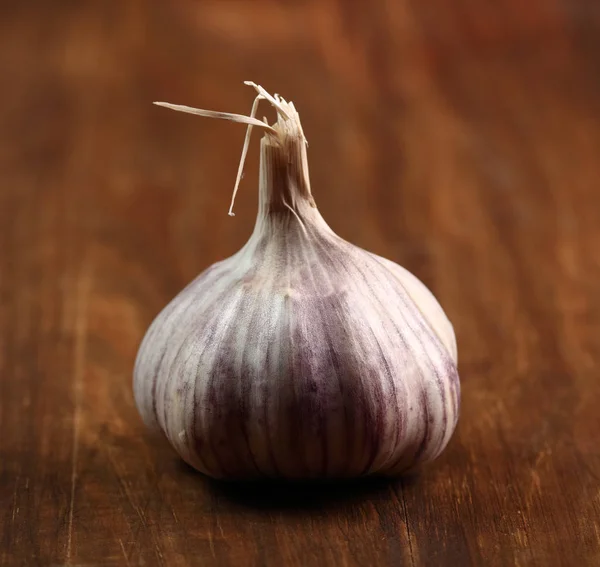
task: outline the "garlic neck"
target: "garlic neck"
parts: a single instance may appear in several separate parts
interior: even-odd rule
[[[296,215],[302,217],[312,209],[316,207],[311,193],[305,139],[298,129],[285,128],[285,123],[277,128],[278,132],[274,134],[269,132],[261,139],[260,160],[259,195],[259,215],[263,217],[284,216]]]

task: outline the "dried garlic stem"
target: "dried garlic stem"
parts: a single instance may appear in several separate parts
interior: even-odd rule
[[[243,176],[243,169],[248,150],[253,126],[261,127],[274,134],[278,134],[277,129],[269,125],[266,118],[261,121],[255,118],[260,100],[266,100],[277,110],[278,117],[294,122],[299,128],[300,133],[306,144],[306,139],[303,132],[293,103],[288,103],[276,93],[273,97],[261,86],[246,80],[244,84],[251,86],[259,93],[255,99],[249,116],[231,113],[199,109],[183,105],[179,105],[163,102],[154,102],[154,104],[173,110],[210,118],[222,119],[240,123],[244,123],[248,125],[241,156],[228,214],[234,217],[233,208],[239,185]]]

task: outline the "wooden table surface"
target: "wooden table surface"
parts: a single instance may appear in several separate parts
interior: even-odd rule
[[[600,13],[597,2],[582,0],[333,1],[50,1],[1,3],[0,19],[0,565],[320,566],[600,566]],[[132,400],[132,367],[140,340],[156,313],[204,267],[237,251],[251,234],[257,207],[258,142],[253,141],[234,219],[226,215],[244,134],[243,126],[173,113],[150,104],[155,99],[247,114],[254,93],[241,82],[251,79],[297,103],[308,139],[313,192],[324,217],[340,236],[399,263],[418,275],[435,293],[456,327],[463,407],[457,431],[444,454],[420,474],[393,482],[362,482],[325,487],[220,485],[185,467],[166,443],[147,434]]]

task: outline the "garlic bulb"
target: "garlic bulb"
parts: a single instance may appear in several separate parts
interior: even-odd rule
[[[205,111],[158,103],[179,110],[249,123],[243,157],[247,148],[251,127],[258,126],[265,130],[260,149],[259,210],[254,230],[246,245],[234,255],[209,267],[172,300],[153,322],[141,344],[134,371],[134,397],[145,424],[163,431],[173,447],[186,462],[210,477],[236,479],[279,477],[290,479],[394,475],[436,458],[448,443],[458,420],[460,395],[454,330],[434,296],[414,275],[398,265],[352,245],[335,234],[320,215],[310,191],[305,137],[294,105],[251,83],[259,92],[250,117]],[[254,118],[258,101],[266,98],[277,110],[277,123],[270,125]]]

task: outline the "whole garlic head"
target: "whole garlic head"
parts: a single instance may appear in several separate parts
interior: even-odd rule
[[[434,296],[414,275],[398,265],[346,242],[330,229],[315,206],[309,182],[305,139],[294,104],[269,95],[257,85],[260,99],[267,98],[277,109],[278,119],[272,127],[250,118],[246,122],[266,128],[261,143],[258,217],[252,237],[238,253],[209,267],[172,300],[153,322],[141,344],[134,371],[134,398],[145,423],[161,430],[185,461],[210,477],[234,479],[277,477],[292,479],[394,475],[436,458],[448,443],[458,420],[460,400],[456,342],[453,328]]]

